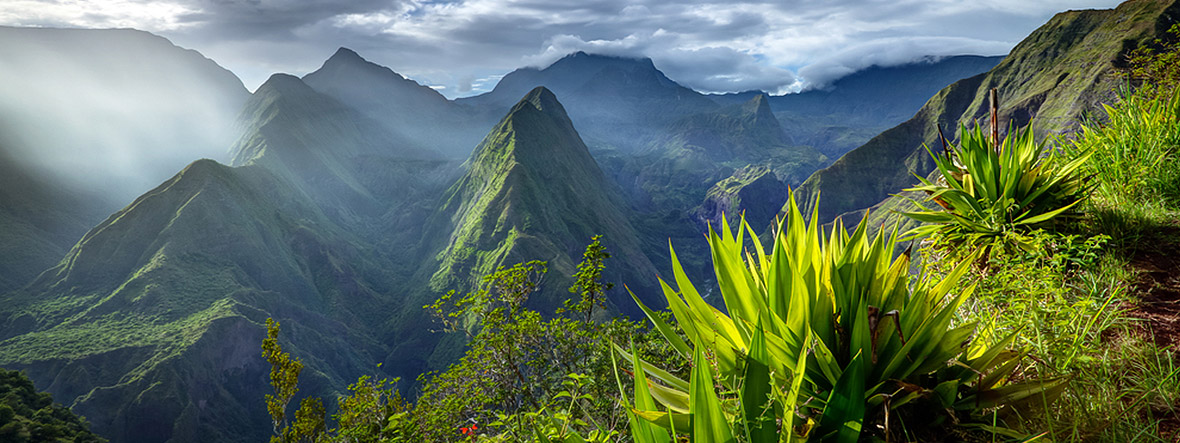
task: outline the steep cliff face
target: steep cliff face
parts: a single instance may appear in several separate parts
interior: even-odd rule
[[[704,202],[693,213],[703,229],[711,225],[715,230],[719,228],[723,216],[732,227],[742,216],[752,226],[762,227],[771,223],[787,200],[789,187],[776,178],[772,170],[764,165],[752,165],[737,170],[729,177],[720,181],[709,189]]]
[[[1115,72],[1116,64],[1131,48],[1155,37],[1180,15],[1180,6],[1169,0],[1132,0],[1113,10],[1072,11],[1060,13],[1024,40],[1001,62],[987,73],[954,83],[931,98],[912,119],[880,134],[864,145],[846,154],[830,166],[813,174],[798,190],[801,203],[809,205],[820,199],[820,217],[826,221],[838,214],[868,207],[916,182],[912,177],[929,173],[934,166],[921,146],[937,142],[937,129],[941,126],[948,137],[955,138],[959,124],[986,123],[989,90],[995,87],[1000,93],[1000,127],[1031,125],[1041,137],[1073,131],[1082,116],[1114,98],[1114,90],[1120,81]]]

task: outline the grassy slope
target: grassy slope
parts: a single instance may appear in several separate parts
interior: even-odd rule
[[[934,167],[922,145],[937,142],[937,127],[941,124],[948,137],[954,137],[958,124],[983,121],[987,113],[987,91],[994,87],[999,89],[1001,126],[1032,124],[1038,134],[1064,133],[1074,129],[1082,116],[1096,108],[1098,103],[1111,100],[1118,79],[1113,74],[1114,62],[1138,42],[1155,37],[1161,17],[1177,9],[1172,0],[1133,0],[1113,10],[1069,11],[1057,15],[1014,48],[1010,55],[988,73],[957,82],[939,92],[910,120],[881,134],[810,177],[799,190],[802,201],[809,203],[822,198],[820,219],[829,219],[839,214],[868,207],[916,182],[911,175],[927,173]]]

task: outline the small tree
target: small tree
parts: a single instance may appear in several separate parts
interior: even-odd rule
[[[369,376],[361,376],[356,383],[348,387],[350,395],[338,398],[338,413],[334,416],[339,427],[329,430],[326,426],[326,411],[321,399],[312,397],[304,398],[294,415],[295,421],[288,423],[286,407],[298,391],[298,378],[304,366],[299,359],[292,359],[278,343],[279,323],[268,317],[267,322],[267,338],[262,342],[263,355],[271,365],[271,384],[276,393],[266,395],[267,408],[272,418],[275,434],[270,438],[272,443],[359,442],[397,442],[406,441],[403,426],[406,407],[400,396],[387,386],[396,383],[383,379],[375,381]]]
[[[440,374],[419,377],[424,389],[412,413],[419,426],[417,436],[423,441],[451,441],[478,435],[511,442],[534,437],[534,431],[556,438],[587,431],[587,439],[609,438],[624,421],[625,413],[619,406],[611,356],[604,344],[612,340],[629,340],[640,326],[627,320],[593,321],[594,307],[603,308],[610,284],[601,282],[606,259],[610,257],[597,235],[587,247],[569,292],[576,294],[558,313],[572,314],[545,319],[538,312],[522,307],[531,292],[539,287],[546,268],[543,262],[529,262],[501,269],[485,278],[480,289],[455,301],[454,290],[426,307],[450,331],[464,331],[471,341],[462,359]],[[643,346],[656,343],[641,335],[635,340]]]
[[[583,259],[578,265],[578,270],[574,275],[577,282],[568,290],[572,293],[580,295],[580,297],[565,300],[564,309],[559,309],[558,313],[565,311],[584,313],[588,323],[592,320],[592,314],[595,307],[605,309],[606,305],[605,292],[613,288],[615,284],[608,282],[602,283],[602,272],[605,267],[605,259],[612,257],[600,242],[601,235],[596,235],[591,238],[592,243],[588,245],[583,255]]]
[[[286,411],[288,405],[298,391],[298,378],[304,366],[299,359],[292,359],[288,353],[282,350],[282,346],[278,343],[279,323],[268,317],[266,322],[267,330],[267,337],[262,344],[262,355],[271,364],[270,379],[275,393],[266,395],[267,408],[272,420],[274,433],[270,441],[274,443],[316,442],[324,435],[326,413],[320,398],[304,398],[295,414],[295,420],[292,424],[288,422]]]

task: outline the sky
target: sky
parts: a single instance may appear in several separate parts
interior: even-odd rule
[[[6,0],[0,1],[0,25],[17,26],[104,28],[134,28],[162,35],[180,46],[196,50],[234,72],[251,91],[276,72],[302,75],[315,70],[339,47],[351,48],[366,58],[453,98],[489,91],[503,74],[524,66],[543,67],[573,51],[649,58],[671,79],[702,92],[761,90],[778,94],[823,87],[842,76],[873,65],[892,66],[932,56],[1005,54],[1018,42],[1058,12],[1071,9],[1112,8],[1120,2],[1109,0],[787,0],[783,1],[465,0]]]

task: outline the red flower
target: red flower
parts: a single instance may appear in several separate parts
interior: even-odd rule
[[[461,427],[460,430],[463,435],[474,435],[478,428],[478,426],[473,424],[469,427]]]

